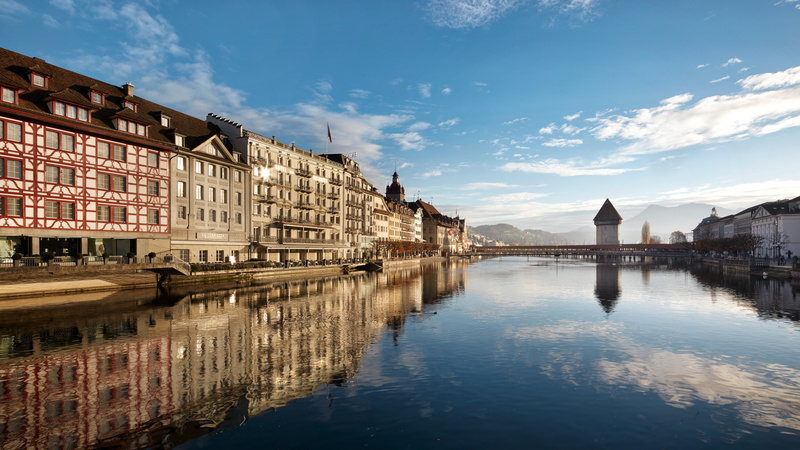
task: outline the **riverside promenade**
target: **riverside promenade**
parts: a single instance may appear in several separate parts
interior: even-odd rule
[[[77,268],[53,267],[51,271],[31,271],[27,273],[23,270],[8,271],[0,270],[0,301],[25,298],[59,296],[71,294],[117,291],[150,288],[155,288],[159,285],[157,275],[135,265],[91,266],[82,271]],[[343,275],[346,264],[322,266],[277,268],[234,268],[222,271],[196,272],[188,276],[173,276],[167,284],[171,286],[206,283],[241,281],[274,282]],[[384,268],[388,269],[447,261],[445,257],[426,257],[390,260],[383,261]]]

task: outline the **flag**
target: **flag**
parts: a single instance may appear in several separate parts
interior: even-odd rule
[[[331,131],[330,130],[329,124],[327,124],[327,130],[329,141],[332,143]]]

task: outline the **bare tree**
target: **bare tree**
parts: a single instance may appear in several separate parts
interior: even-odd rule
[[[669,242],[672,244],[682,243],[686,243],[687,239],[684,233],[680,231],[675,231],[670,234]]]
[[[649,244],[651,240],[650,231],[650,225],[648,221],[645,221],[642,227],[641,232],[641,243],[644,244]]]

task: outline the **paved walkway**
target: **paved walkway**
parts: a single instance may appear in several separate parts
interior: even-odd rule
[[[156,276],[151,273],[137,273],[133,272],[128,273],[77,275],[73,274],[65,275],[43,275],[13,278],[0,276],[0,300],[12,298],[44,296],[58,294],[70,294],[95,291],[111,291],[121,289],[127,289],[139,287],[151,287],[156,285]]]

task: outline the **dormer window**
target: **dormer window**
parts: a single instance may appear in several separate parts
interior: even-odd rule
[[[160,116],[161,125],[166,128],[170,128],[171,126],[171,118],[168,116],[162,113]]]
[[[126,100],[126,101],[123,102],[123,106],[135,112],[137,111],[137,104]]]
[[[121,118],[117,118],[116,121],[118,130],[140,135],[143,136],[147,136],[147,126],[142,124],[141,124]]]
[[[104,104],[104,96],[102,93],[95,91],[91,91],[90,94],[90,99],[92,103],[99,104]]]
[[[85,108],[84,108],[54,100],[51,107],[53,114],[62,116],[87,122],[89,121],[89,111]]]
[[[47,78],[43,75],[38,73],[32,72],[30,74],[30,83],[36,86],[42,87],[44,88],[48,87],[46,86]]]
[[[182,147],[185,147],[185,136],[175,133],[175,144]]]
[[[16,90],[4,86],[0,86],[0,92],[2,101],[7,103],[16,104],[17,102],[17,94]]]

